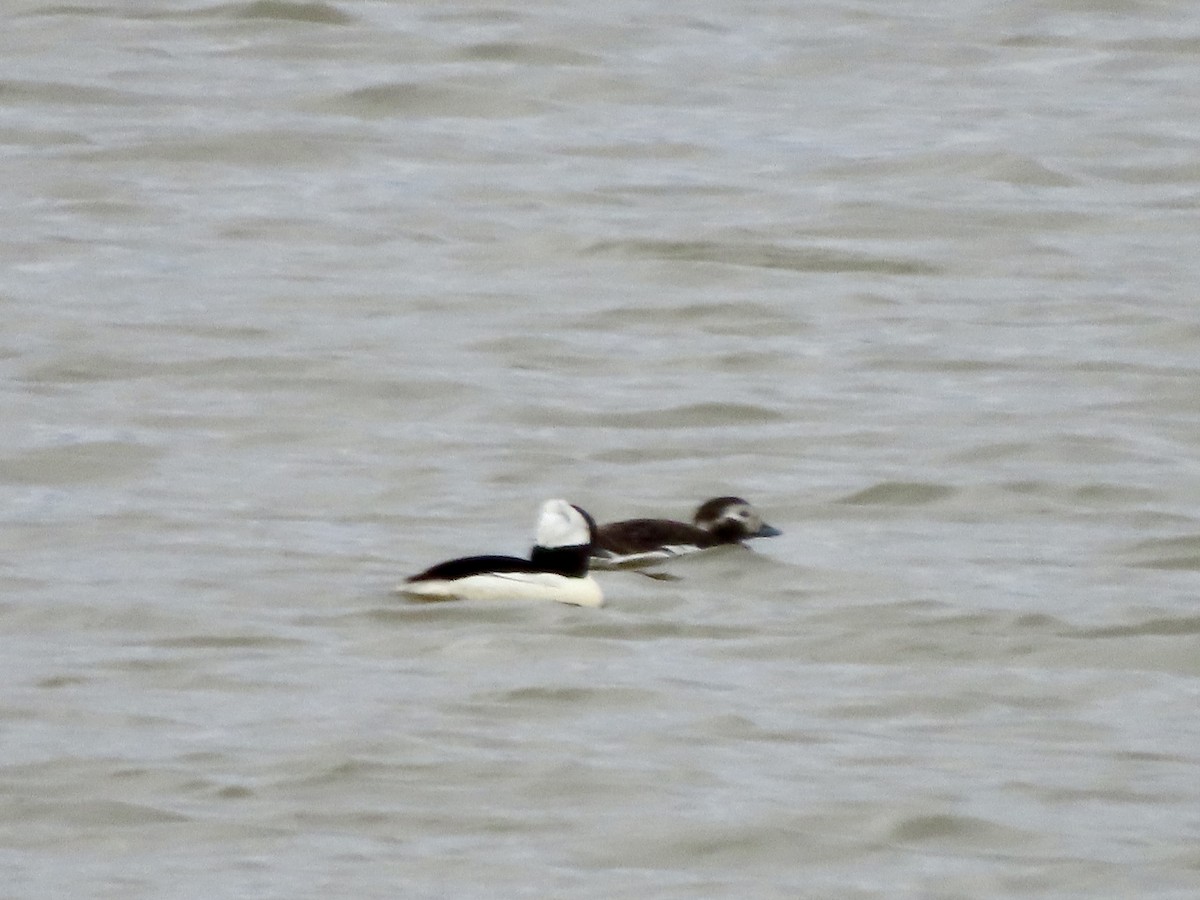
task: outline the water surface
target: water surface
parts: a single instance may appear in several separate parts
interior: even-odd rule
[[[1172,3],[899,3],[508,5],[384,2],[19,3],[4,10],[0,70],[0,402],[6,439],[0,444],[1,871],[11,897],[492,897],[1193,898],[1200,889],[1200,651],[1200,364],[1196,85],[1200,13]],[[688,514],[706,496],[748,496],[785,535],[671,565],[672,581],[601,572],[610,605],[598,611],[523,604],[408,606],[387,593],[404,576],[457,553],[526,551],[539,502],[564,495],[602,519]]]

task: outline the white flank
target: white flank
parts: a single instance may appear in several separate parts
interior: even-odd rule
[[[599,585],[590,577],[574,578],[551,573],[536,572],[532,573],[496,573],[480,574],[452,580],[431,580],[405,583],[398,586],[396,592],[416,599],[428,601],[449,600],[548,600],[577,606],[600,607],[605,602]]]
[[[590,543],[590,530],[585,519],[571,504],[564,500],[555,499],[547,501],[542,505],[538,520],[535,539],[537,546],[549,549],[573,546],[581,546]]]

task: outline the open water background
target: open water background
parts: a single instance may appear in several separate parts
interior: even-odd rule
[[[1165,0],[716,2],[68,2],[11,0],[0,18],[0,895],[16,898],[1003,898],[1196,898],[1200,886],[1200,5]],[[746,495],[785,536],[671,566],[676,582],[600,572],[609,607],[406,605],[387,594],[403,576],[453,554],[526,551],[539,502],[564,495],[601,518],[688,514],[704,497]]]

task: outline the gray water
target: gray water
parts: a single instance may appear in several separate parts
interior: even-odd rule
[[[1200,5],[1168,1],[715,3],[14,2],[0,14],[0,542],[0,896],[18,898],[999,898],[1196,897],[1200,892],[1200,154]],[[599,572],[610,605],[598,611],[526,603],[409,605],[388,593],[404,576],[454,554],[526,552],[540,501],[563,495],[602,519],[688,514],[701,499],[726,492],[748,497],[785,536],[670,565],[675,581]]]

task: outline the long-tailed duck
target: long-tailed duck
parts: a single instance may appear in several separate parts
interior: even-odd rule
[[[727,496],[706,500],[696,511],[692,524],[663,519],[630,519],[599,526],[593,550],[592,566],[598,569],[635,568],[673,557],[723,545],[736,544],[750,538],[776,536],[782,532],[764,522],[754,508],[742,498]]]
[[[549,600],[578,606],[599,607],[604,601],[600,587],[588,574],[589,558],[596,536],[596,524],[588,513],[564,500],[557,499],[544,502],[537,522],[535,543],[529,559],[495,555],[464,557],[443,562],[409,578],[396,589],[397,593],[421,600],[481,600],[526,599]]]

